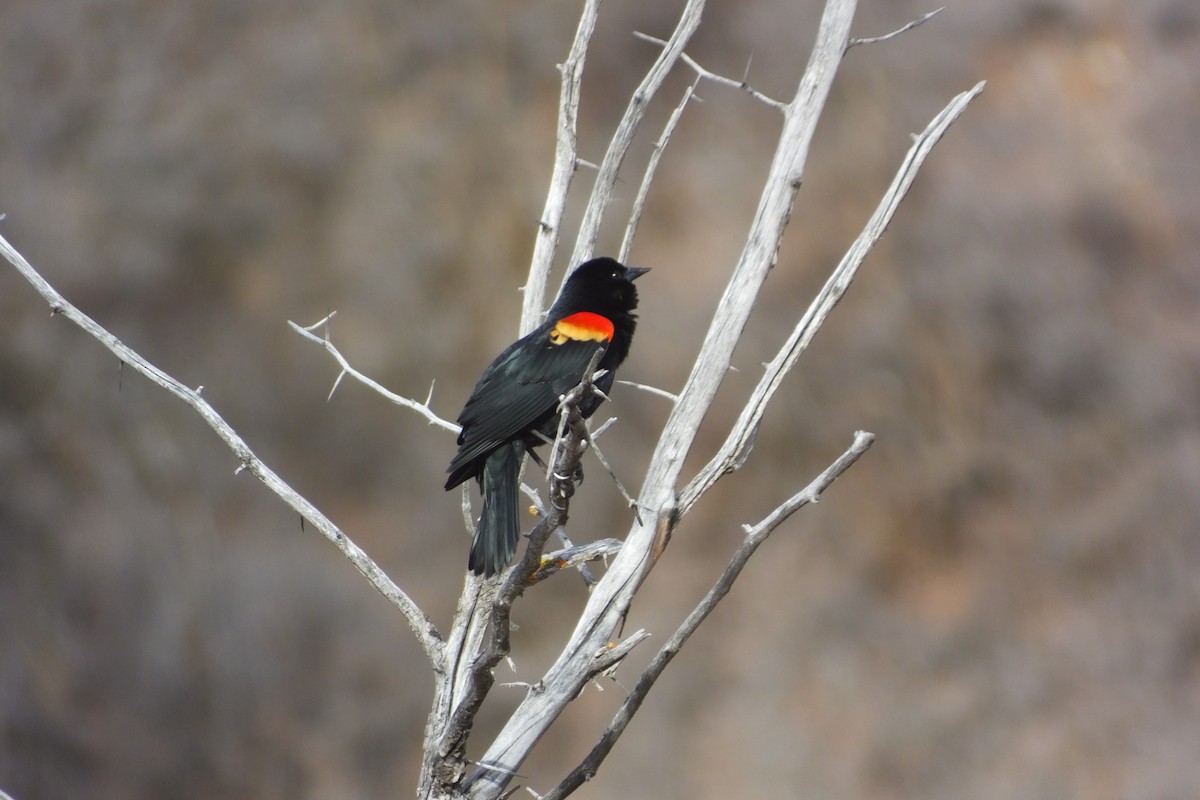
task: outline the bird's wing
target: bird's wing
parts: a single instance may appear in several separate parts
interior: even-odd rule
[[[459,441],[460,448],[449,468],[453,478],[464,479],[468,476],[453,474],[500,444],[525,434],[554,412],[562,396],[579,383],[596,350],[607,347],[607,341],[568,339],[558,338],[558,344],[551,337],[555,330],[538,330],[508,348],[485,370],[458,419],[463,428]]]

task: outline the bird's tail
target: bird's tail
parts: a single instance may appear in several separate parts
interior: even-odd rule
[[[473,573],[491,576],[503,570],[513,560],[520,534],[518,494],[518,480],[521,462],[527,448],[523,442],[510,442],[500,447],[489,455],[480,474],[480,481],[483,498],[483,509],[469,557],[469,567]]]

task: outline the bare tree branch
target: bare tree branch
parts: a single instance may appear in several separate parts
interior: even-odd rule
[[[745,74],[741,80],[732,79],[713,72],[705,68],[685,52],[680,59],[696,73],[697,78],[740,89],[744,91],[757,100],[777,110],[782,111],[786,110],[786,104],[776,100],[753,88],[748,82],[749,64]],[[660,45],[667,44],[661,39],[635,31],[635,36],[645,41]]]
[[[559,67],[562,77],[557,128],[555,160],[545,206],[539,223],[529,275],[524,288],[520,334],[524,335],[537,326],[544,310],[544,298],[549,274],[560,239],[562,221],[573,176],[579,162],[577,155],[577,121],[583,73],[588,45],[594,32],[601,0],[586,0],[574,41],[567,58]]]
[[[544,556],[531,580],[536,584],[558,572],[572,567],[584,567],[588,561],[607,558],[619,551],[623,543],[618,539],[609,538],[595,541],[581,545],[571,546]],[[587,581],[590,586],[595,581]]]
[[[432,398],[433,386],[431,385],[429,393],[425,401],[419,402],[392,392],[374,380],[355,369],[333,344],[329,336],[329,322],[336,312],[332,312],[321,320],[307,327],[303,327],[289,320],[288,323],[292,329],[306,339],[323,347],[337,362],[341,369],[330,392],[331,398],[343,378],[348,375],[394,403],[412,410],[425,417],[429,423],[457,434],[462,429],[459,425],[444,419],[433,412],[429,404]],[[325,327],[324,336],[318,336],[312,331],[321,327]]]
[[[769,402],[816,332],[847,290],[863,260],[885,231],[925,160],[949,127],[986,85],[982,82],[955,97],[914,140],[891,185],[864,229],[841,261],[781,349],[767,366],[766,371],[720,450],[679,495],[679,507],[684,514],[722,476],[736,470],[747,459],[756,432]]]
[[[669,400],[673,403],[678,401],[678,395],[662,389],[633,381],[621,380],[617,380],[617,383],[630,386],[634,388]]]
[[[650,186],[657,172],[658,165],[684,110],[694,95],[695,82],[685,90],[680,101],[668,119],[661,135],[655,144],[631,211],[622,243],[616,260],[623,262],[627,261],[644,209]]]
[[[575,246],[570,261],[572,266],[580,264],[592,256],[603,218],[617,181],[619,169],[626,156],[650,102],[656,94],[671,69],[681,56],[684,48],[699,25],[705,4],[705,0],[688,0],[673,33],[633,94],[611,140],[594,183],[591,195],[584,212]]]
[[[851,38],[847,45],[847,49],[855,46],[871,44],[883,42],[899,36],[904,33],[924,23],[945,9],[941,7],[916,18],[898,29],[887,34],[875,37],[863,38]]]
[[[384,597],[400,611],[428,657],[435,672],[442,673],[446,669],[443,639],[433,623],[414,601],[391,580],[376,563],[310,502],[296,491],[256,456],[243,439],[196,390],[189,388],[146,360],[69,302],[42,277],[1,235],[0,252],[50,305],[52,315],[61,315],[77,325],[116,355],[119,360],[184,402],[200,415],[234,453],[240,463],[237,471],[248,470],[335,545]]]
[[[745,536],[722,575],[651,661],[588,756],[552,791],[543,796],[543,800],[561,800],[595,775],[599,767],[628,725],[662,672],[686,642],[729,591],[756,550],[785,519],[804,505],[818,501],[822,493],[868,449],[874,440],[873,434],[859,431],[849,449],[836,460],[805,488],[787,500],[755,526],[745,526]]]

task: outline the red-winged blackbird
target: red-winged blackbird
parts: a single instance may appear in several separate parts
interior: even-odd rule
[[[558,426],[560,398],[579,384],[598,347],[604,350],[597,369],[607,370],[594,384],[607,395],[613,384],[615,371],[628,354],[636,323],[637,290],[632,281],[649,270],[625,266],[611,258],[597,258],[580,265],[569,277],[543,324],[508,347],[485,369],[457,420],[463,427],[458,439],[459,450],[448,467],[447,491],[473,476],[478,479],[483,497],[483,508],[469,557],[469,567],[475,574],[494,575],[512,561],[520,534],[518,479],[521,462],[527,450],[554,436]],[[587,418],[596,410],[602,399],[593,395],[580,402],[580,412]]]

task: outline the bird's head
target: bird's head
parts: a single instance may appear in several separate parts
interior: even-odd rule
[[[611,258],[602,257],[590,260],[580,265],[568,278],[556,306],[571,311],[589,311],[607,315],[632,312],[638,305],[638,293],[633,281],[650,270],[648,268],[628,267]]]

